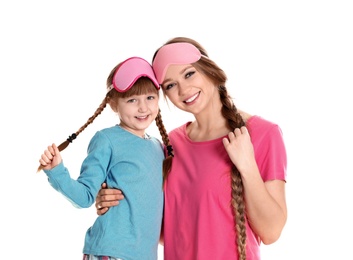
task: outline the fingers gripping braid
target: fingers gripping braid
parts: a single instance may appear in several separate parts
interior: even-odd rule
[[[60,152],[64,150],[70,143],[77,138],[77,137],[88,125],[92,123],[97,116],[103,111],[106,106],[108,99],[108,95],[106,95],[106,96],[100,105],[96,110],[93,116],[91,116],[83,126],[76,132],[71,135],[62,143],[58,146],[58,149]],[[38,173],[40,171],[44,168],[42,167],[44,166],[40,165],[37,170]]]

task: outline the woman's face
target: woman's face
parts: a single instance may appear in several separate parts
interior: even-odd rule
[[[162,87],[164,92],[168,98],[175,106],[184,111],[189,112],[195,115],[204,111],[207,111],[207,107],[219,96],[215,94],[216,89],[217,89],[207,77],[190,64],[184,65],[170,65],[167,70],[163,82]]]

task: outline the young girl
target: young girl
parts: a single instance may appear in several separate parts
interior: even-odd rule
[[[103,181],[110,188],[115,188],[122,191],[125,199],[120,203],[120,207],[116,207],[103,216],[99,216],[93,225],[87,230],[83,251],[85,260],[98,259],[133,259],[156,260],[158,242],[160,237],[163,206],[162,173],[162,164],[165,157],[163,146],[157,138],[148,135],[145,131],[155,119],[161,134],[164,144],[168,149],[168,161],[172,155],[172,151],[167,134],[162,122],[159,107],[159,85],[156,80],[150,64],[142,58],[132,57],[118,64],[111,72],[107,80],[107,95],[93,116],[81,128],[58,147],[54,144],[48,147],[41,156],[39,162],[53,188],[64,195],[75,207],[86,208],[92,206]],[[120,124],[96,132],[88,145],[88,154],[82,164],[80,175],[76,180],[71,178],[68,170],[63,164],[60,152],[102,112],[107,103],[111,109],[119,115]]]

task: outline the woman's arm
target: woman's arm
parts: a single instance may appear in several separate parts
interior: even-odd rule
[[[287,217],[287,210],[285,194],[285,181],[279,180],[275,180],[264,182],[255,177],[252,181],[248,178],[243,178],[245,201],[246,199],[246,210],[249,223],[252,228],[260,237],[264,244],[271,244],[278,240],[286,223]]]
[[[270,244],[274,242],[279,238],[287,220],[287,210],[285,192],[285,180],[272,180],[264,182],[260,174],[255,158],[253,146],[248,132],[246,127],[238,128],[233,132],[229,133],[228,138],[224,138],[223,142],[232,162],[236,165],[241,174],[243,184],[246,212],[248,221],[253,230],[260,238],[264,244]],[[266,157],[268,161],[270,158]],[[264,149],[262,152],[266,152]]]
[[[96,197],[96,201],[95,205],[97,214],[99,215],[103,215],[108,211],[110,207],[118,205],[120,200],[124,199],[124,195],[123,195],[121,190],[108,188],[106,183],[103,183]]]

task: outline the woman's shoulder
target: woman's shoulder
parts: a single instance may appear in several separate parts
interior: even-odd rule
[[[247,119],[246,122],[247,127],[268,127],[270,128],[276,126],[274,127],[278,127],[278,124],[270,120],[258,115],[253,115]]]
[[[189,121],[171,130],[169,134],[177,132],[181,132],[185,131],[187,126],[193,122]]]
[[[269,127],[273,126],[277,126],[277,124],[271,121],[260,116],[255,114],[251,114],[244,111],[239,110],[239,112],[245,122],[247,127],[264,126],[269,126]]]
[[[186,131],[187,126],[193,122],[189,121],[171,130],[168,135],[171,139],[175,140],[176,139],[183,138],[187,136]]]
[[[265,137],[269,138],[280,137],[281,139],[282,134],[282,130],[278,124],[272,121],[262,117],[258,115],[251,115],[246,122],[246,126],[250,134],[253,138],[253,139],[257,139],[259,138],[261,139]]]

